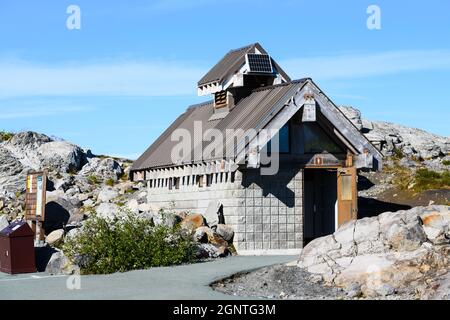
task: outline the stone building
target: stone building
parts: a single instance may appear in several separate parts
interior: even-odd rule
[[[260,45],[256,43],[227,53],[198,83],[198,95],[213,95],[212,100],[190,107],[174,121],[133,165],[130,177],[135,181],[146,181],[148,185],[148,202],[156,207],[204,214],[211,225],[221,220],[234,227],[236,248],[240,254],[295,253],[314,238],[333,233],[338,226],[357,217],[357,169],[380,170],[382,163],[381,154],[319,88],[310,78],[292,80]]]

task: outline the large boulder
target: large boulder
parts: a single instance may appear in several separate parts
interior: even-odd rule
[[[112,220],[118,216],[120,212],[120,209],[118,205],[111,203],[102,203],[97,207],[96,212],[98,216],[98,217],[109,220]]]
[[[53,230],[50,234],[48,234],[46,238],[46,242],[51,246],[55,246],[59,244],[63,241],[65,232],[64,231],[63,229]]]
[[[351,292],[357,292],[361,291],[364,296],[371,297],[384,296],[399,293],[415,294],[415,286],[427,286],[440,274],[446,271],[449,266],[448,255],[450,251],[450,206],[431,206],[429,207],[418,207],[407,211],[391,212],[384,213],[379,216],[350,222],[342,226],[332,235],[316,239],[307,245],[302,251],[298,265],[317,276],[321,277],[326,284],[340,287]],[[354,286],[359,286],[357,291]]]
[[[216,228],[216,233],[221,236],[224,240],[231,243],[234,237],[234,230],[232,226],[222,224],[218,224]]]
[[[85,161],[85,155],[82,149],[75,145],[64,141],[56,141],[45,135],[32,132],[23,132],[14,135],[14,137],[4,144],[4,148],[8,150],[23,166],[35,170],[39,170],[48,169],[53,171],[66,172],[77,170],[81,168]]]
[[[106,203],[110,202],[119,196],[119,194],[116,190],[111,187],[104,187],[100,192],[98,195],[97,199],[99,202],[103,202]]]
[[[81,148],[73,144],[63,141],[51,141],[53,142],[46,143],[40,146],[37,150],[37,154],[40,160],[40,169],[48,169],[61,172],[68,172],[77,171],[81,168],[84,163],[85,159],[85,154]]]
[[[55,275],[71,275],[77,273],[79,273],[79,267],[73,264],[68,257],[64,255],[65,254],[61,251],[55,251],[57,252],[53,253],[48,263],[45,271],[48,273]]]
[[[26,173],[24,172],[24,168],[20,161],[14,157],[12,153],[8,150],[0,145],[0,196],[4,196],[10,198],[14,197],[16,192],[24,189],[24,185],[23,181],[25,180]]]
[[[187,230],[192,233],[194,233],[198,228],[206,225],[206,222],[204,217],[200,214],[190,214],[185,217],[181,223],[181,227],[186,230]]]
[[[88,160],[88,162],[81,170],[79,174],[86,176],[91,176],[91,175],[95,176],[99,179],[103,180],[107,180],[111,179],[117,181],[123,174],[123,170],[118,162],[111,158],[93,158]]]
[[[361,117],[361,112],[357,109],[353,107],[349,106],[339,106],[339,108],[344,115],[360,130],[363,128],[363,125]]]

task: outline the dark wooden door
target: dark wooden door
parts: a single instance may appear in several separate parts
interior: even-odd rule
[[[334,233],[336,225],[337,179],[336,170],[314,169],[307,169],[305,172],[305,186],[304,203],[305,221],[304,230],[305,234],[304,238],[306,243],[316,238]]]

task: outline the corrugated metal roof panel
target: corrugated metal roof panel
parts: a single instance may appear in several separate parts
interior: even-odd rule
[[[226,147],[230,148],[233,142],[231,138],[226,139],[226,129],[241,129],[244,131],[251,129],[260,129],[266,126],[264,122],[269,120],[276,115],[274,108],[277,109],[287,103],[299,88],[305,83],[306,79],[303,79],[284,84],[256,89],[247,97],[241,100],[230,112],[225,118],[213,121],[208,121],[213,113],[213,102],[210,102],[191,107],[172,124],[133,165],[132,170],[142,170],[151,168],[169,166],[174,165],[171,158],[171,152],[173,148],[178,142],[171,142],[171,136],[175,129],[182,128],[189,131],[193,139],[191,156],[183,160],[183,163],[187,163],[198,162],[206,160],[222,159],[225,154]],[[219,153],[212,157],[202,158],[202,153],[196,154],[195,150],[204,150],[203,148],[211,142],[202,140],[204,135],[194,135],[194,121],[200,121],[202,125],[203,134],[209,129],[216,129],[220,131],[224,137],[224,141],[217,141]],[[244,138],[241,134],[238,139]]]

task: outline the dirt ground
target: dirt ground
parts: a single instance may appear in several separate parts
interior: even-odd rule
[[[267,299],[315,300],[329,300],[342,299],[347,296],[342,290],[333,288],[326,287],[319,283],[313,283],[310,279],[310,274],[295,266],[276,265],[276,266],[267,267],[247,273],[242,273],[212,284],[213,289],[229,295]]]
[[[342,289],[333,287],[328,287],[319,282],[315,281],[311,274],[296,266],[276,265],[245,273],[236,274],[231,277],[213,283],[211,287],[215,290],[225,294],[241,297],[265,299],[296,300],[360,300],[364,298],[350,297]],[[376,298],[379,300],[412,300],[416,298],[408,295],[399,294],[382,298]]]

